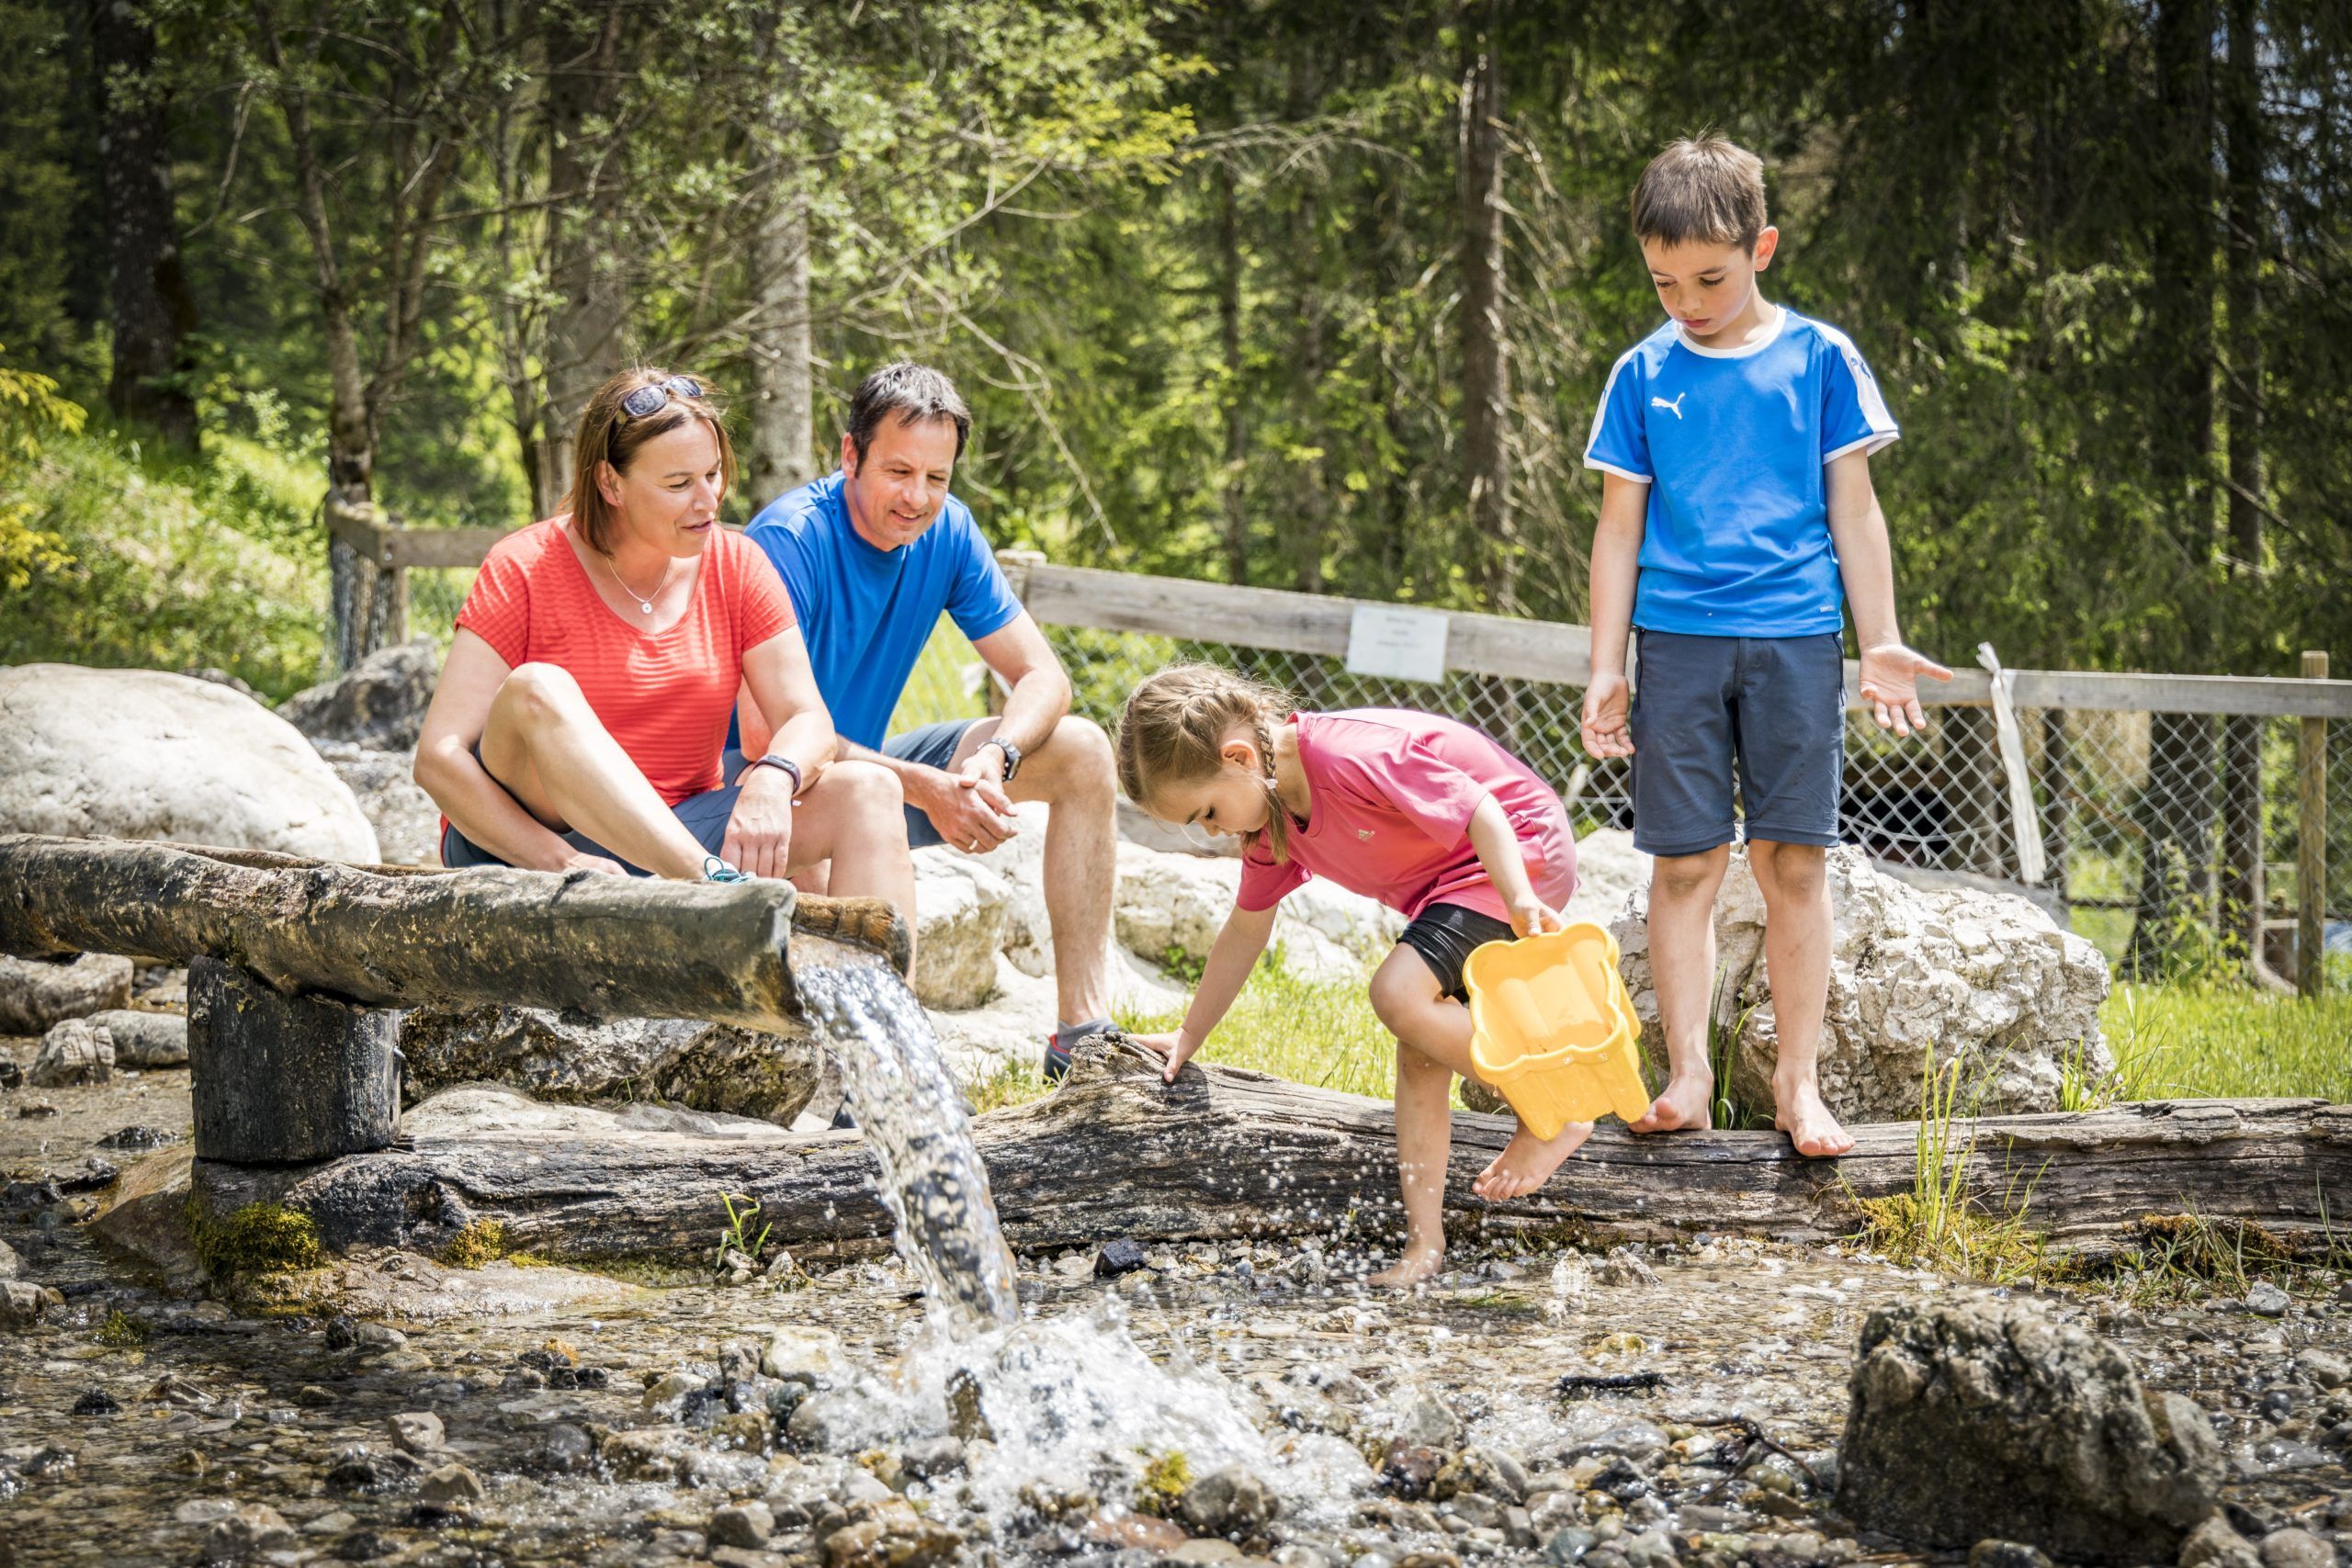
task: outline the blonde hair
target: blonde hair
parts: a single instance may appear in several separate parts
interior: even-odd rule
[[[642,418],[630,417],[620,405],[628,395],[643,387],[662,385],[673,378],[673,371],[642,366],[613,375],[593,393],[582,413],[575,434],[573,480],[565,506],[578,536],[594,551],[611,552],[619,511],[605,500],[596,481],[599,466],[605,463],[625,473],[644,443],[694,419],[707,424],[716,437],[720,463],[722,495],[733,486],[737,476],[736,460],[717,391],[704,378],[695,378],[704,388],[703,397],[688,398],[673,392],[664,407]]]
[[[1123,791],[1140,806],[1162,787],[1213,778],[1224,766],[1222,747],[1235,728],[1247,728],[1258,748],[1270,815],[1262,838],[1276,862],[1287,862],[1290,814],[1275,793],[1273,728],[1296,711],[1294,700],[1280,689],[1214,665],[1189,662],[1166,668],[1145,680],[1130,695],[1121,718],[1115,745],[1118,776]]]

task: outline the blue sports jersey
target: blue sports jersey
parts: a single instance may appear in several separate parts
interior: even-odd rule
[[[843,494],[843,475],[838,471],[778,497],[755,516],[744,536],[761,546],[785,582],[806,642],[819,688],[841,737],[874,750],[881,748],[895,705],[943,610],[974,641],[1003,628],[1023,610],[967,506],[951,496],[934,523],[910,544],[890,551],[876,549],[855,532]]]
[[[1668,633],[1751,637],[1793,637],[1841,629],[1844,595],[1827,519],[1825,464],[1851,451],[1878,451],[1899,435],[1870,369],[1849,337],[1782,307],[1773,333],[1761,343],[1736,350],[1711,349],[1691,342],[1671,320],[1618,359],[1605,389],[1585,454],[1585,465],[1650,485],[1633,621],[1636,626]]]

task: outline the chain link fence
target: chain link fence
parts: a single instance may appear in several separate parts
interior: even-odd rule
[[[2236,964],[2259,930],[2266,960],[2281,973],[2292,973],[2300,823],[2297,718],[2025,707],[2016,709],[2027,789],[2046,865],[2037,896],[2130,974],[2176,972],[2183,965]],[[1588,758],[1577,740],[1582,688],[1453,671],[1440,682],[1402,682],[1351,673],[1337,657],[1050,624],[1046,634],[1073,681],[1077,711],[1112,729],[1128,693],[1145,677],[1170,663],[1193,659],[1226,665],[1282,687],[1309,710],[1397,705],[1453,715],[1496,736],[1560,790],[1581,830],[1631,827],[1629,764]],[[1962,874],[2023,888],[2011,785],[1989,706],[1931,707],[1927,734],[1900,739],[1849,708],[1841,827],[1846,840],[1903,872]],[[2352,722],[2328,725],[2326,905],[2333,985],[2352,985]],[[988,711],[986,672],[970,645],[944,619],[895,716],[893,728]]]

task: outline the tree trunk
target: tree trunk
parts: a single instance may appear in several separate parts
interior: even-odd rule
[[[1462,558],[1473,564],[1486,611],[1504,615],[1515,614],[1517,558],[1506,436],[1510,351],[1504,325],[1503,187],[1500,119],[1502,109],[1498,47],[1499,0],[1483,0],[1465,19],[1465,63],[1460,96],[1459,204],[1464,446],[1470,536]],[[1519,682],[1497,676],[1480,679],[1471,716],[1508,749],[1519,750]]]
[[[760,310],[749,335],[752,381],[746,479],[753,509],[808,481],[817,472],[813,415],[812,334],[809,310],[809,241],[807,197],[787,186],[761,223],[753,239],[752,266]]]
[[[434,1251],[476,1220],[502,1222],[510,1245],[551,1258],[707,1256],[718,1190],[751,1196],[774,1243],[803,1255],[888,1246],[891,1223],[872,1185],[872,1155],[855,1134],[747,1131],[732,1139],[622,1125],[609,1112],[553,1111],[574,1124],[548,1131],[441,1129],[431,1100],[411,1110],[404,1127],[414,1146],[290,1172],[246,1171],[198,1162],[197,1183],[215,1213],[255,1200],[280,1202],[311,1215],[329,1248],[386,1244]],[[1194,1062],[1169,1087],[1139,1047],[1086,1045],[1064,1087],[1046,1100],[977,1117],[972,1127],[1007,1237],[1024,1249],[1083,1247],[1117,1236],[1146,1241],[1329,1234],[1339,1224],[1384,1235],[1398,1229],[1394,1115],[1386,1102]],[[1973,1199],[1997,1210],[2018,1201],[2060,1251],[2096,1252],[2127,1240],[2143,1219],[2191,1210],[2210,1221],[2245,1221],[2315,1250],[2324,1246],[2323,1195],[2352,1185],[2352,1111],[2312,1100],[2140,1103],[2088,1113],[1985,1118],[1951,1128]],[[1456,1113],[1446,1200],[1455,1235],[1558,1229],[1654,1236],[1697,1230],[1829,1241],[1860,1228],[1854,1201],[1912,1191],[1919,1145],[1915,1123],[1855,1126],[1857,1146],[1828,1177],[1773,1133],[1695,1132],[1645,1140],[1603,1126],[1550,1184],[1527,1197],[1490,1205],[1473,1197],[1469,1182],[1510,1138],[1511,1118]],[[136,1213],[96,1220],[101,1235],[136,1236]]]
[[[1230,166],[1222,157],[1212,165],[1216,218],[1216,265],[1224,417],[1224,457],[1221,492],[1225,520],[1226,576],[1229,582],[1245,585],[1249,581],[1249,522],[1246,486],[1248,438],[1240,326],[1242,263],[1235,179]]]
[[[107,245],[113,363],[107,396],[114,413],[148,424],[175,445],[192,446],[197,438],[195,405],[184,376],[192,367],[183,344],[196,324],[196,307],[183,273],[173,194],[164,96],[155,77],[155,36],[144,8],[131,0],[90,0],[93,62],[101,85],[103,156],[99,159]]]
[[[625,11],[618,0],[558,10],[548,21],[548,136],[551,215],[549,283],[557,299],[549,326],[546,365],[548,479],[555,493],[567,493],[572,480],[572,451],[578,420],[595,388],[621,367],[627,352],[630,237],[625,219],[627,148],[615,124],[623,93]]]

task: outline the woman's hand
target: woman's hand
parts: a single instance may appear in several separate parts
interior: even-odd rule
[[[784,878],[787,874],[793,819],[791,776],[780,768],[755,765],[742,773],[738,797],[722,841],[721,859],[752,876]]]
[[[1166,1058],[1168,1064],[1163,1073],[1163,1082],[1172,1083],[1184,1065],[1199,1049],[1198,1043],[1188,1039],[1181,1030],[1155,1034],[1132,1033],[1125,1036],[1128,1040]]]
[[[1510,897],[1508,903],[1510,923],[1521,937],[1563,930],[1566,923],[1560,914],[1545,904],[1532,889]]]
[[[553,869],[560,873],[581,871],[597,874],[626,875],[627,872],[621,864],[611,859],[573,850]]]

